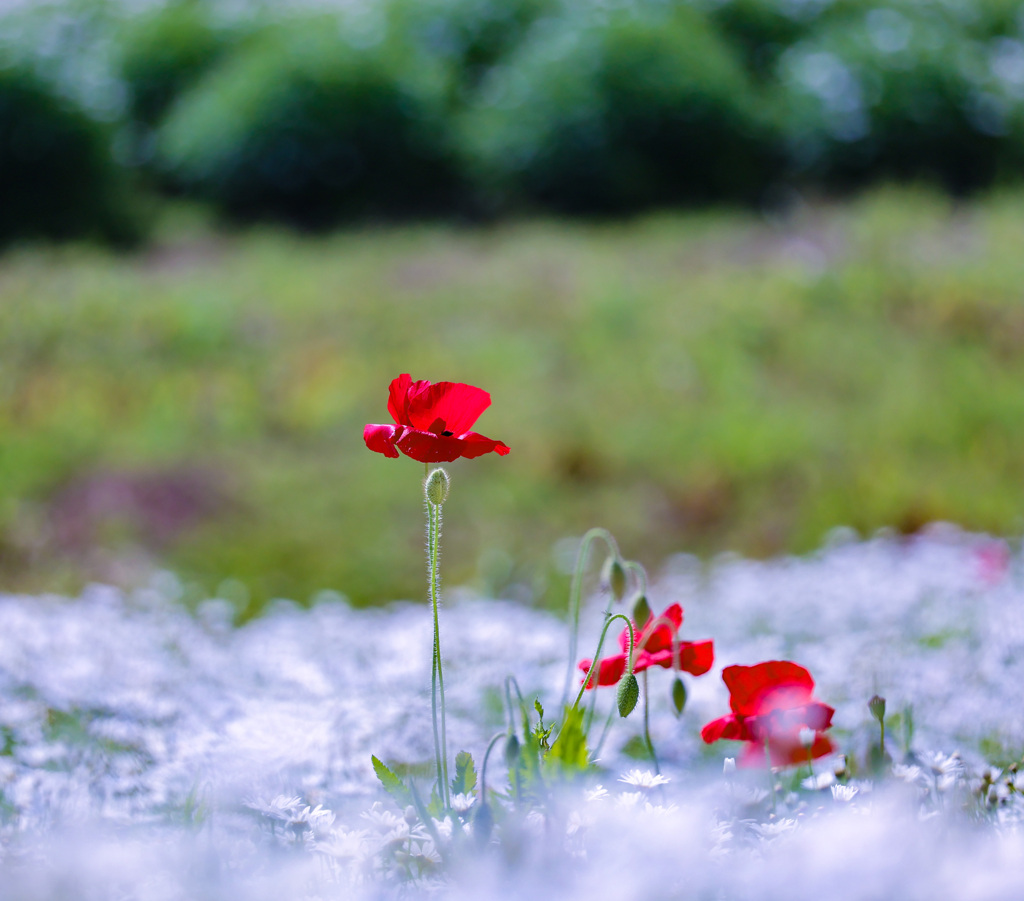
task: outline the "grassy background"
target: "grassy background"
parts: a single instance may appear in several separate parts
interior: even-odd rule
[[[654,564],[673,551],[769,553],[813,548],[831,526],[916,528],[937,518],[1004,534],[1021,530],[1024,431],[1024,194],[1004,193],[960,206],[927,191],[879,190],[844,206],[805,206],[776,221],[723,212],[676,214],[613,224],[529,222],[476,230],[430,226],[307,237],[262,229],[225,235],[176,227],[148,251],[126,257],[87,247],[14,249],[0,260],[0,572],[5,588],[72,590],[89,577],[132,583],[162,564],[181,572],[195,596],[219,589],[251,613],[273,596],[305,600],[320,588],[336,588],[362,604],[423,595],[421,465],[371,454],[361,441],[363,423],[388,421],[385,392],[394,375],[471,382],[493,393],[478,429],[511,445],[511,456],[456,462],[445,524],[445,579],[501,594],[550,597],[563,581],[551,554],[558,539],[603,524],[617,535],[626,554]]]

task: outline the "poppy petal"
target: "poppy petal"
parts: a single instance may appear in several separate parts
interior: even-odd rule
[[[406,427],[397,440],[397,447],[406,455],[420,462],[431,463],[451,462],[461,457],[474,458],[489,452],[495,451],[501,455],[509,454],[509,449],[505,444],[471,432],[462,438],[442,436],[429,432]]]
[[[806,727],[818,731],[822,731],[831,727],[831,723],[835,710],[831,706],[818,702],[813,702],[805,707],[805,713],[804,720]]]
[[[807,669],[789,661],[768,661],[751,666],[734,665],[723,669],[722,677],[730,692],[730,705],[735,713],[746,716],[756,715],[781,707],[802,706],[810,702],[814,683]]]
[[[625,671],[626,655],[623,654],[601,659],[598,665],[596,674],[598,686],[607,686],[617,684]],[[585,677],[591,666],[592,660],[588,659],[580,661],[578,665]],[[594,680],[592,676],[587,688],[590,689],[594,687]]]
[[[474,458],[490,452],[496,452],[501,456],[507,455],[511,450],[505,443],[489,438],[474,432],[469,432],[457,439],[462,447],[461,457]]]
[[[666,649],[652,653],[645,651],[641,651],[637,656],[634,668],[634,672],[639,672],[653,666],[660,666],[664,668],[670,668],[672,665],[672,650]]]
[[[705,725],[701,731],[701,736],[704,741],[709,744],[720,739],[737,740],[744,740],[748,738],[742,719],[730,714],[715,720]]]
[[[491,402],[489,393],[477,387],[462,383],[441,382],[429,385],[423,390],[410,395],[408,408],[409,422],[414,428],[430,431],[432,427],[450,432],[453,436],[460,437],[466,434]]]
[[[391,458],[399,458],[399,453],[395,446],[397,434],[402,431],[402,427],[393,425],[367,424],[364,428],[364,442],[369,449]]]
[[[413,382],[410,375],[405,373],[393,380],[389,387],[389,393],[388,410],[397,424],[411,426],[408,410],[410,397],[421,392],[430,385],[430,381],[422,380]]]
[[[773,737],[768,739],[768,746],[773,766],[799,766],[806,765],[809,759],[816,759],[833,753],[834,745],[828,737],[820,733],[816,733],[814,740],[809,749],[800,743],[798,734],[784,737]],[[761,765],[764,765],[763,744],[753,744],[760,750]]]
[[[682,642],[680,647],[679,660],[680,669],[695,676],[703,675],[711,669],[714,661],[714,651],[713,640],[697,642]]]
[[[675,634],[677,633],[683,622],[683,610],[679,604],[672,604],[655,619],[653,615],[649,618],[644,631],[651,628],[654,623],[658,623],[647,637],[644,645],[646,650],[653,652],[671,648]]]

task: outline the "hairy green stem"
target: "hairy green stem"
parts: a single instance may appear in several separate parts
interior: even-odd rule
[[[609,627],[617,618],[625,622],[629,632],[629,639],[628,670],[632,673],[633,655],[635,640],[635,635],[633,625],[629,618],[622,614],[614,614],[607,619],[601,633],[593,659],[577,695],[572,705],[573,709],[577,707],[598,666],[600,654]]]
[[[441,524],[441,505],[433,503],[427,498],[428,542],[428,578],[433,617],[433,653],[431,694],[432,706],[432,721],[439,795],[447,809],[451,806],[448,779],[446,728],[446,713],[439,631],[439,574],[438,565]]]
[[[579,622],[583,572],[590,547],[595,539],[600,538],[607,544],[610,553],[619,558],[618,546],[610,532],[602,528],[592,528],[583,536],[578,550],[576,564],[570,588],[569,605],[570,633],[568,669],[560,707],[565,708],[570,693],[575,666],[578,642]]]

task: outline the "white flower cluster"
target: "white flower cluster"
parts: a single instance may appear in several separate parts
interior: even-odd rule
[[[362,612],[329,598],[306,611],[285,603],[238,629],[226,625],[222,601],[211,600],[192,615],[175,603],[173,579],[130,596],[96,586],[77,599],[0,596],[0,881],[6,901],[58,901],[67,897],[133,897],[140,901],[380,898],[443,888],[446,898],[535,898],[557,888],[567,898],[599,895],[791,898],[946,897],[971,884],[974,899],[1013,897],[1024,877],[1024,776],[1013,761],[1024,743],[1024,626],[1012,612],[1024,605],[1024,577],[1016,554],[997,572],[983,551],[990,540],[945,528],[911,539],[883,536],[861,543],[838,536],[815,556],[758,562],[726,557],[708,567],[689,557],[675,558],[649,590],[653,607],[677,600],[687,609],[683,636],[715,639],[716,669],[699,679],[686,676],[687,704],[681,720],[672,713],[668,673],[649,671],[650,729],[661,767],[637,763],[637,717],[615,722],[602,749],[601,774],[564,797],[548,785],[517,801],[494,754],[489,767],[494,831],[477,829],[478,797],[471,791],[454,796],[450,816],[427,817],[382,799],[369,755],[418,767],[432,758],[430,710],[422,695],[431,671],[430,612],[412,604]],[[553,616],[515,604],[454,597],[444,613],[449,748],[473,750],[478,764],[493,725],[484,715],[504,674],[515,674],[526,695],[558,700],[565,674],[566,625]],[[699,726],[729,710],[720,668],[771,659],[795,659],[815,676],[815,696],[835,707],[833,739],[845,754],[788,770],[745,769],[736,744],[703,745]],[[876,693],[887,698],[886,753],[865,702]],[[614,692],[597,692],[598,713],[611,711]],[[970,878],[985,871],[987,895]]]

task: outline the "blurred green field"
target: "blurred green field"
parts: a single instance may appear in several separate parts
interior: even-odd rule
[[[557,540],[600,524],[613,530],[626,553],[654,566],[672,551],[770,553],[813,549],[833,525],[913,531],[937,518],[1003,534],[1020,532],[1024,463],[1024,193],[1002,193],[959,206],[928,191],[879,190],[844,205],[805,205],[776,220],[723,212],[664,215],[611,224],[529,221],[482,230],[421,226],[310,237],[265,229],[226,234],[178,228],[143,253],[120,255],[86,246],[17,248],[0,259],[0,577],[4,590],[73,590],[90,578],[131,584],[163,565],[181,574],[191,596],[222,590],[250,615],[275,596],[304,601],[321,588],[339,590],[361,605],[424,596],[421,464],[374,455],[361,442],[364,422],[386,422],[387,384],[396,375],[471,382],[492,392],[477,429],[512,446],[511,455],[455,463],[445,523],[444,578],[492,592],[561,602],[563,580],[552,553]]]

